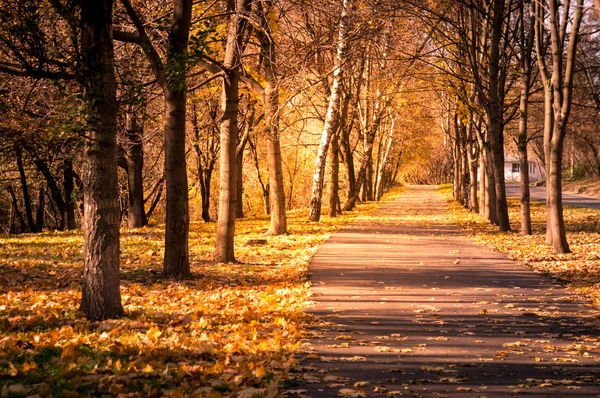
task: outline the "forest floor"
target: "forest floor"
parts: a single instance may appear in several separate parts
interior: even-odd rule
[[[305,310],[308,286],[306,272],[310,258],[331,234],[358,216],[368,214],[379,207],[380,203],[367,203],[335,219],[324,216],[320,223],[308,222],[305,212],[288,212],[289,234],[268,237],[265,245],[248,245],[249,241],[263,238],[269,224],[268,217],[242,219],[236,222],[236,264],[215,264],[210,260],[214,242],[215,223],[192,223],[190,230],[190,258],[193,277],[188,280],[169,279],[161,276],[164,242],[163,225],[121,231],[121,292],[125,313],[122,319],[100,322],[89,322],[78,312],[83,259],[82,255],[83,239],[80,231],[0,236],[0,397],[53,396],[57,397],[106,396],[128,397],[147,396],[174,396],[240,397],[277,396],[282,381],[296,364],[295,354],[299,349],[308,319]],[[386,196],[391,201],[398,190]]]
[[[588,297],[578,294],[547,276],[554,277],[590,292],[597,289],[600,242],[598,235],[598,210],[567,208],[566,217],[573,254],[555,256],[540,236],[524,237],[514,233],[498,233],[475,215],[470,214],[455,203],[446,204],[433,187],[408,187],[397,201],[386,203],[370,217],[361,217],[353,224],[337,233],[319,249],[311,264],[313,313],[318,321],[304,347],[306,353],[295,379],[289,383],[288,396],[336,397],[406,396],[411,397],[505,397],[509,396],[542,397],[556,396],[597,397],[600,377],[600,313]],[[540,233],[543,208],[538,203],[534,207],[535,232]],[[511,201],[512,218],[516,220],[516,201]],[[529,266],[519,265],[498,250]]]

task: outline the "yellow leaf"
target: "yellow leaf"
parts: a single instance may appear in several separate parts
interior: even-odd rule
[[[144,367],[143,372],[146,373],[150,373],[154,371],[154,368],[149,364],[148,364]]]
[[[257,378],[261,378],[265,376],[266,375],[266,371],[265,371],[264,367],[261,366],[253,370],[253,375]]]

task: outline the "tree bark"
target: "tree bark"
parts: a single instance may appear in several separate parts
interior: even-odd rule
[[[121,303],[119,268],[120,252],[119,233],[120,215],[118,202],[116,126],[117,105],[112,34],[112,0],[81,0],[80,5],[81,38],[82,54],[82,84],[88,108],[84,171],[83,176],[84,198],[84,265],[82,295],[80,309],[91,320],[102,320],[121,316],[124,312]]]
[[[138,119],[136,114],[132,112],[127,112],[126,128],[127,142],[126,154],[128,182],[128,196],[129,200],[128,223],[129,228],[137,228],[145,226],[147,223],[144,205],[143,173],[143,146],[142,142],[143,136],[143,127],[139,125]]]
[[[467,127],[467,145],[466,149],[469,178],[469,184],[468,188],[469,192],[469,200],[468,207],[471,212],[475,213],[479,213],[479,204],[477,194],[478,185],[477,180],[477,153],[475,152],[476,148],[474,140],[474,122],[472,119]]]
[[[329,200],[329,217],[334,218],[338,216],[339,188],[339,142],[338,135],[339,134],[335,133],[331,141],[331,182]]]
[[[76,228],[75,209],[75,202],[73,197],[74,187],[73,164],[71,158],[66,158],[63,163],[63,187],[65,202],[65,208],[67,221],[66,226],[68,230],[73,230]]]
[[[520,54],[520,63],[521,87],[519,110],[519,130],[517,144],[520,166],[520,185],[521,195],[520,200],[521,222],[521,235],[532,235],[530,205],[529,172],[529,164],[527,147],[528,145],[528,122],[529,94],[531,82],[531,73],[532,61],[531,57],[534,40],[534,16],[531,14],[532,24],[528,31],[526,30],[525,7],[524,3],[519,3],[519,18],[520,22],[519,39],[521,49]]]
[[[224,74],[222,92],[222,110],[223,114],[221,124],[220,146],[221,150],[220,159],[220,186],[219,205],[214,256],[215,262],[235,262],[234,245],[235,224],[237,167],[236,162],[236,152],[238,132],[237,119],[238,114],[241,49],[247,22],[245,15],[249,9],[249,0],[236,0],[230,18],[225,55],[223,64]]]
[[[236,159],[238,174],[237,172],[236,191],[237,198],[236,205],[236,218],[244,218],[243,203],[243,163],[245,147],[248,142],[250,132],[254,125],[254,119],[255,111],[254,104],[251,104],[249,110],[250,114],[245,123],[244,134],[239,140],[239,142],[236,148]]]
[[[18,201],[15,193],[12,187],[13,186],[8,185],[7,190],[10,194],[13,207],[13,210],[14,214],[19,221],[21,227],[20,230],[21,234],[27,230],[27,226],[25,218],[20,210],[18,206]],[[11,230],[12,232],[12,227]]]
[[[25,210],[25,214],[27,221],[27,227],[29,231],[34,233],[38,231],[37,230],[33,215],[32,204],[30,195],[29,191],[29,187],[26,176],[25,171],[23,164],[23,156],[22,147],[20,143],[16,143],[14,148],[16,156],[16,160],[19,173],[23,198]]]
[[[505,187],[504,164],[504,86],[501,74],[506,71],[500,71],[500,43],[502,39],[504,22],[505,0],[494,0],[493,7],[492,30],[490,48],[490,57],[488,69],[489,75],[489,97],[486,109],[488,117],[488,130],[490,137],[490,144],[492,159],[495,189],[496,211],[498,225],[501,231],[509,231],[510,227]]]
[[[352,5],[352,0],[343,0],[342,10],[339,25],[337,48],[337,52],[335,60],[333,80],[326,117],[315,164],[315,169],[313,181],[312,194],[309,210],[309,221],[319,221],[320,219],[326,161],[331,138],[339,121],[340,99],[341,83],[345,66],[347,54],[347,42],[349,15]]]
[[[259,34],[261,45],[261,58],[265,74],[264,108],[265,112],[265,130],[267,142],[267,154],[269,177],[271,222],[267,234],[272,235],[279,235],[287,233],[287,220],[286,215],[285,192],[280,144],[279,119],[279,84],[277,80],[277,54],[266,12],[260,2],[258,2],[259,15],[261,28]],[[271,0],[267,3],[271,7]]]
[[[173,21],[169,34],[167,57],[167,67],[165,91],[165,162],[166,184],[166,224],[164,266],[164,275],[184,277],[190,275],[189,253],[188,249],[189,219],[188,186],[186,164],[186,98],[187,90],[185,74],[186,70],[187,49],[191,24],[192,6],[192,0],[175,0],[174,4]]]

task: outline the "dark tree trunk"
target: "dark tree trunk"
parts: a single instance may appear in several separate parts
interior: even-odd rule
[[[236,206],[236,218],[244,218],[243,203],[243,160],[246,146],[249,140],[249,136],[254,126],[255,104],[249,104],[249,114],[245,123],[244,133],[240,139],[236,148],[236,159],[238,174],[237,172],[236,193],[237,197]]]
[[[38,232],[42,232],[44,225],[45,202],[46,190],[45,188],[40,188],[40,190],[38,196],[38,205],[36,215],[36,229]]]
[[[270,215],[270,195],[269,184],[267,181],[266,185],[261,175],[260,169],[260,165],[257,151],[255,143],[250,139],[249,142],[257,175],[257,178],[260,185],[263,198],[264,210],[265,215]],[[293,190],[293,184],[289,184],[290,192],[290,199],[292,196]]]
[[[120,257],[119,231],[120,217],[118,199],[116,125],[117,104],[116,97],[116,84],[114,72],[114,54],[112,38],[112,0],[82,0],[81,7],[82,84],[86,97],[88,108],[85,159],[83,178],[84,196],[84,265],[82,295],[80,309],[91,320],[101,320],[118,317],[123,314],[120,292],[119,261]]]
[[[350,134],[352,130],[353,122],[345,122],[340,130],[340,147],[347,174],[347,197],[349,198],[354,196],[356,192],[356,178],[354,166],[354,157],[350,141]],[[348,113],[342,117],[343,122],[348,117]]]
[[[467,146],[466,150],[467,154],[467,159],[469,178],[469,198],[468,207],[471,212],[475,213],[479,213],[479,204],[477,194],[478,187],[477,178],[477,157],[476,146],[474,136],[474,121],[471,119],[467,128]]]
[[[191,23],[192,7],[192,0],[175,0],[174,5],[173,23],[169,33],[165,95],[165,162],[166,184],[166,225],[164,267],[163,274],[171,276],[190,276],[189,253],[188,249],[189,221],[188,187],[186,164],[186,101],[187,91],[185,74],[186,70],[187,48]]]
[[[520,101],[519,130],[518,141],[517,143],[520,167],[520,185],[521,195],[520,200],[521,222],[521,234],[526,235],[531,235],[532,231],[531,225],[530,204],[529,173],[529,164],[527,150],[527,130],[529,78],[524,76],[523,79],[524,87],[522,88]]]
[[[236,218],[240,219],[244,218],[243,201],[243,163],[244,153],[243,149],[236,153],[236,161],[238,173],[237,172],[236,187],[236,194],[237,198],[236,203]]]
[[[27,180],[23,164],[22,151],[22,147],[20,143],[16,143],[15,148],[16,160],[20,178],[22,192],[25,210],[25,214],[27,219],[27,227],[30,232],[37,232],[36,225],[34,220],[31,199]]]
[[[127,143],[126,158],[128,165],[127,169],[128,181],[129,213],[128,211],[128,224],[129,228],[137,228],[145,226],[147,223],[144,205],[143,173],[143,127],[139,125],[138,119],[136,113],[128,112],[126,124]]]
[[[357,178],[356,187],[359,190],[355,191],[355,195],[348,199],[342,208],[345,211],[349,211],[353,209],[358,201],[360,192],[366,183],[366,179],[367,171],[372,155],[375,133],[374,131],[367,131],[367,138],[365,150]],[[372,124],[372,129],[375,129],[376,124]]]
[[[65,207],[66,217],[67,221],[66,226],[68,230],[73,230],[76,228],[75,209],[75,202],[73,197],[74,187],[73,164],[71,158],[66,158],[63,163],[63,187],[65,202]]]
[[[339,195],[338,196],[339,188],[339,154],[338,135],[337,133],[332,137],[331,144],[331,183],[329,199],[329,217],[337,217],[338,213],[338,209]]]
[[[8,185],[7,190],[10,194],[13,207],[13,211],[20,224],[20,232],[22,233],[26,231],[27,230],[27,226],[25,218],[20,210],[18,206],[18,200],[12,186]]]

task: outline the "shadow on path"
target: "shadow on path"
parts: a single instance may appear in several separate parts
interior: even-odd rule
[[[435,187],[408,187],[398,201],[383,205],[376,216],[368,217],[337,233],[319,249],[310,266],[314,307],[310,310],[318,320],[305,346],[307,351],[296,378],[289,386],[289,396],[334,397],[338,396],[359,397],[383,396],[436,397],[454,396],[467,397],[549,397],[553,396],[600,397],[599,312],[557,284],[520,266],[489,249],[473,244],[450,222],[444,201],[438,196]]]

